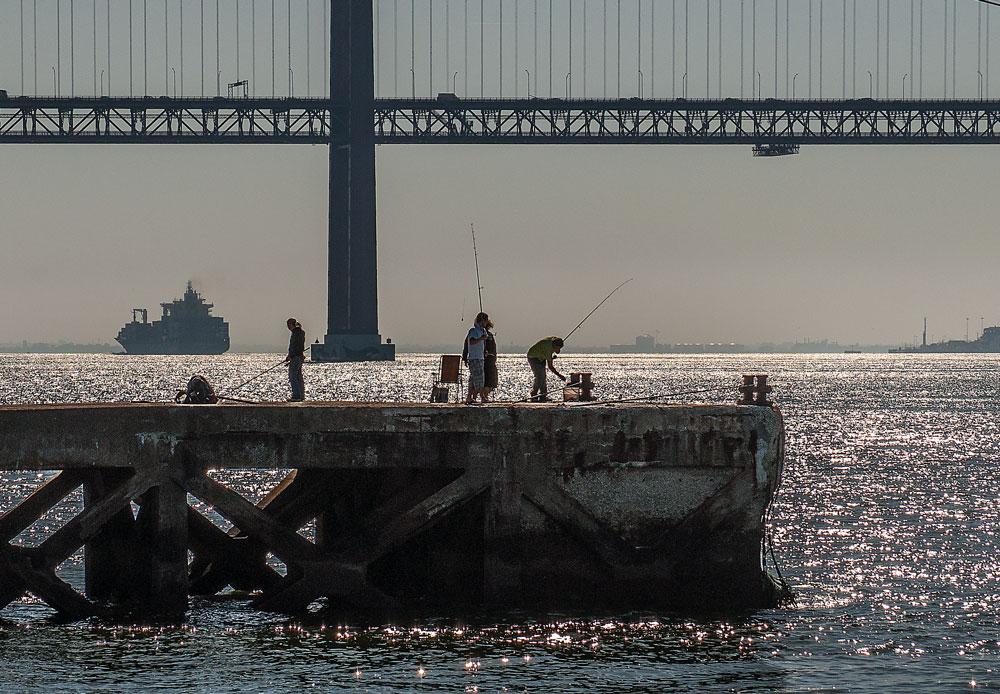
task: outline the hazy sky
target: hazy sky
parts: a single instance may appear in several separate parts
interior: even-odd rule
[[[501,345],[528,343],[542,335],[566,333],[618,283],[634,276],[575,336],[579,345],[607,345],[658,331],[661,342],[712,341],[760,342],[827,338],[845,343],[895,343],[914,340],[926,315],[931,339],[965,337],[967,316],[973,337],[981,323],[1000,324],[995,268],[1000,242],[996,232],[995,147],[805,147],[795,158],[753,159],[749,147],[637,146],[383,146],[378,148],[380,332],[398,343],[459,344],[478,305],[469,223],[476,223],[485,308],[496,319]],[[285,317],[300,317],[311,340],[326,333],[327,149],[321,146],[3,145],[0,160],[0,184],[4,197],[0,262],[0,342],[57,340],[110,342],[136,306],[159,316],[159,303],[180,296],[189,279],[230,323],[233,343],[283,343]],[[4,83],[18,84],[17,61],[5,62]],[[975,60],[975,50],[961,72],[966,84]],[[8,17],[18,2],[2,0]]]

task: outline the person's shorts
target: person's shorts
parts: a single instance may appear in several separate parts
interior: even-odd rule
[[[478,359],[470,359],[468,363],[470,371],[470,386],[472,390],[482,390],[485,386],[485,381],[484,360]]]

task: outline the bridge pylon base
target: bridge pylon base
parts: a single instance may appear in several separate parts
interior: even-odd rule
[[[391,343],[383,343],[379,334],[365,335],[351,334],[335,335],[327,334],[324,339],[324,343],[313,343],[311,351],[311,361],[316,362],[350,362],[373,361],[395,361],[395,345]]]

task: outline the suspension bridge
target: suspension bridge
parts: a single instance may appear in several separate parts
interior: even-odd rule
[[[304,143],[330,146],[328,325],[324,343],[313,347],[314,360],[393,359],[395,349],[378,335],[374,148],[376,144],[739,144],[764,157],[796,153],[803,144],[995,144],[1000,142],[1000,100],[991,97],[990,67],[1000,59],[990,23],[999,8],[982,0],[564,0],[129,0],[125,3],[102,0],[4,0],[0,52],[0,143]]]

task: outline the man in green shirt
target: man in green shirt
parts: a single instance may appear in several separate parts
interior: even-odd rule
[[[567,380],[554,366],[555,355],[559,353],[564,345],[563,338],[551,336],[536,342],[527,352],[527,359],[534,376],[531,392],[532,401],[540,402],[547,401],[546,372],[546,367],[562,380]]]

